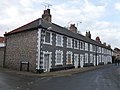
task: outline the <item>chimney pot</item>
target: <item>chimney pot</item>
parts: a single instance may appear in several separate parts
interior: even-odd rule
[[[101,41],[98,35],[96,38],[97,43],[98,42],[99,43],[101,43]]]
[[[86,37],[87,37],[91,39],[91,35],[90,31],[88,32],[86,32]]]

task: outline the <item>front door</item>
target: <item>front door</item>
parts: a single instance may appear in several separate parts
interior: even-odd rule
[[[94,54],[93,61],[95,67],[96,64],[96,58]]]
[[[84,55],[80,55],[80,66],[83,67],[84,61]]]
[[[75,68],[78,68],[78,54],[75,54],[74,57],[74,64]]]
[[[49,65],[50,67],[49,62],[49,56],[51,55],[47,54],[44,54],[44,70],[45,72],[49,72],[50,70],[50,68]]]

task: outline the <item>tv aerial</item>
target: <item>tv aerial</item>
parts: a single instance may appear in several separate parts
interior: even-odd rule
[[[41,5],[42,5],[46,8],[44,9],[49,9],[50,6],[53,6],[51,4],[43,2]]]

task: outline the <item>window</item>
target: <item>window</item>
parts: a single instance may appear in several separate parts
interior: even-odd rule
[[[68,48],[72,48],[72,38],[67,38],[67,46]]]
[[[93,52],[96,52],[96,47],[97,46],[93,45]]]
[[[52,44],[52,33],[48,32],[45,32],[44,43],[45,44]]]
[[[88,51],[88,43],[85,43],[85,50]]]
[[[90,44],[90,49],[91,53],[93,50],[93,46],[94,45]]]
[[[56,51],[56,65],[61,64],[62,64],[63,58],[63,51],[57,50]]]
[[[60,35],[56,35],[56,46],[63,46],[63,36]]]
[[[70,52],[67,52],[67,61],[66,59],[67,63],[68,64],[72,64],[72,52],[68,51]]]
[[[80,41],[80,50],[84,50],[84,42],[82,41]]]
[[[93,54],[90,54],[90,63],[93,63]]]
[[[99,46],[97,46],[97,53],[99,53]]]
[[[109,55],[111,55],[111,51],[109,49]]]
[[[88,55],[89,54],[85,53],[85,63],[88,63]]]
[[[74,40],[74,47],[75,49],[79,49],[79,41],[78,40]]]
[[[102,53],[104,53],[104,48],[102,48]]]
[[[101,53],[101,47],[99,47],[99,53]]]
[[[101,53],[101,47],[97,46],[97,52],[100,53]]]

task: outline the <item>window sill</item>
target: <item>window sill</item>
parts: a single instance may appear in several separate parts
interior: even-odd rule
[[[75,48],[74,46],[74,49],[78,49],[80,48]]]
[[[56,63],[55,66],[60,66],[64,64],[61,63]]]
[[[52,45],[52,43],[49,43],[43,42],[43,44]]]
[[[55,46],[63,47],[63,45],[57,45]]]

